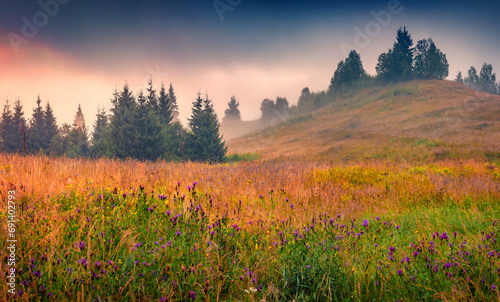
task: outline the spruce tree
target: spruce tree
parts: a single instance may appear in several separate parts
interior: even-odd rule
[[[33,111],[30,127],[28,129],[28,151],[33,154],[35,154],[43,150],[46,144],[44,132],[45,125],[44,114],[43,107],[42,109],[40,96],[39,95],[36,102],[37,106]]]
[[[122,91],[115,91],[112,101],[111,115],[109,127],[109,131],[106,132],[106,139],[109,143],[109,151],[111,155],[121,158],[125,158],[131,155],[130,151],[134,142],[134,136],[135,132],[134,125],[134,115],[137,104],[127,84],[125,84]]]
[[[51,141],[58,133],[58,128],[54,114],[49,102],[47,102],[46,107],[44,113],[44,125],[45,127],[43,132],[44,142],[43,149],[47,151],[49,150],[50,145]]]
[[[78,106],[77,112],[74,119],[74,127],[77,128],[82,129],[85,133],[86,131],[86,127],[85,120],[80,103]]]
[[[473,66],[472,65],[468,71],[468,76],[464,79],[464,83],[469,87],[473,89],[478,89],[479,85],[479,76],[477,75],[477,71],[475,67]]]
[[[359,54],[355,50],[351,50],[348,56],[345,60],[338,63],[336,71],[331,79],[329,89],[330,93],[337,89],[340,89],[344,87],[352,84],[356,81],[362,78],[365,73]]]
[[[413,55],[413,41],[410,35],[404,26],[397,31],[397,36],[392,49],[389,49],[387,53],[383,53],[379,56],[376,68],[377,73],[380,78],[387,81],[398,81],[411,79],[412,75]]]
[[[171,82],[170,84],[168,96],[169,103],[170,109],[172,113],[172,119],[174,122],[179,121],[179,117],[178,119],[179,114],[177,100],[172,84]]]
[[[16,142],[16,149],[18,153],[25,154],[27,145],[26,144],[26,139],[27,125],[26,120],[24,117],[24,113],[23,108],[19,99],[17,99],[14,104],[14,111],[13,118],[14,122],[17,127],[18,134]]]
[[[147,97],[147,101],[148,105],[154,109],[154,110],[158,110],[159,108],[157,95],[156,97],[156,90],[154,89],[152,80],[151,78],[148,82],[148,86],[147,91],[148,92]]]
[[[135,107],[132,122],[133,126],[132,139],[129,146],[129,150],[130,156],[138,159],[149,160],[156,160],[165,152],[164,144],[166,143],[165,134],[165,129],[161,124],[160,119],[153,107],[146,103],[141,91],[139,95],[138,100],[139,104]]]
[[[227,150],[225,142],[219,132],[220,125],[218,121],[216,113],[214,112],[211,100],[206,96],[205,100],[202,100],[200,94],[193,104],[191,117],[189,120],[189,124],[191,131],[188,135],[186,145],[189,157],[189,159],[197,161],[218,162],[224,161]]]
[[[0,127],[0,150],[11,153],[19,151],[17,149],[18,129],[17,124],[16,126],[11,110],[8,100],[4,106],[3,111],[1,116]]]
[[[105,112],[104,108],[99,108],[97,113],[91,140],[91,148],[90,155],[96,157],[107,156],[111,156],[108,152],[108,146],[106,142],[106,133],[108,130],[108,117]]]
[[[478,85],[480,90],[491,94],[495,94],[497,93],[496,82],[496,75],[497,74],[493,73],[493,68],[491,64],[484,63],[482,67],[480,72]]]
[[[169,97],[170,93],[168,95],[163,84],[162,82],[162,85],[160,89],[158,98],[158,102],[160,121],[163,125],[167,125],[170,124],[173,119],[172,104]]]
[[[225,110],[225,117],[224,115],[223,121],[227,122],[230,121],[241,121],[241,114],[238,108],[239,107],[239,103],[236,99],[234,95],[231,98],[230,102],[228,102],[228,109]]]
[[[463,84],[464,82],[463,78],[462,73],[463,72],[459,71],[455,79],[455,81],[456,81]]]

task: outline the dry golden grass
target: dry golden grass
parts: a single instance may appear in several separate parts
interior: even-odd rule
[[[229,141],[229,153],[255,152],[262,154],[265,159],[279,159],[337,161],[376,159],[386,159],[419,162],[433,161],[447,158],[460,159],[473,157],[483,159],[500,159],[500,96],[496,96],[474,91],[456,82],[442,81],[414,81],[406,83],[382,87],[378,86],[370,88],[343,99],[339,99],[330,105],[313,113],[314,118],[289,125],[281,125]]]
[[[272,220],[288,217],[290,213],[290,203],[294,203],[295,211],[303,211],[305,221],[310,213],[324,213],[357,216],[367,212],[382,213],[390,210],[403,210],[422,204],[437,204],[450,198],[460,202],[466,198],[500,198],[499,180],[500,174],[497,165],[472,161],[442,161],[432,165],[415,166],[407,163],[371,162],[341,166],[322,163],[308,163],[262,162],[212,165],[200,163],[141,162],[132,160],[50,158],[45,156],[35,156],[1,155],[0,160],[0,187],[4,203],[7,189],[13,185],[17,190],[18,198],[28,204],[45,204],[57,195],[76,193],[88,197],[91,192],[114,192],[118,195],[137,192],[140,186],[144,186],[147,194],[174,194],[179,181],[181,194],[188,194],[187,187],[196,181],[198,190],[211,196],[220,216],[228,212],[230,216],[243,221]],[[234,213],[241,199],[241,213]]]

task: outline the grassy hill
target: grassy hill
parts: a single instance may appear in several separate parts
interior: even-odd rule
[[[457,82],[443,81],[414,81],[392,85],[376,86],[346,96],[310,114],[296,117],[281,124],[228,141],[229,153],[240,153],[255,152],[261,154],[264,159],[293,159],[329,161],[353,161],[372,159],[383,159],[409,161],[413,162],[471,158],[494,160],[500,160],[500,97],[472,90]]]

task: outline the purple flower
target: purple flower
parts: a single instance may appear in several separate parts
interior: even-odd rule
[[[395,250],[396,249],[392,246],[391,245],[388,249],[390,250],[388,251],[394,252]]]
[[[188,293],[188,297],[194,301],[196,298],[196,293],[194,291],[191,291]]]
[[[418,251],[415,251],[413,254],[414,258],[415,258],[419,255]]]
[[[368,225],[368,220],[364,219],[366,220],[363,220],[363,226],[367,227]]]
[[[400,268],[397,272],[400,277],[402,275],[402,271]]]
[[[85,242],[83,241],[81,241],[79,245],[80,250],[83,250],[85,247]]]

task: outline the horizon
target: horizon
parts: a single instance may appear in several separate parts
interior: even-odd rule
[[[468,2],[459,7],[453,6],[451,1],[381,1],[333,2],[319,1],[314,5],[301,1],[265,3],[240,0],[166,2],[154,1],[111,1],[104,3],[94,1],[80,2],[65,0],[44,0],[37,2],[3,3],[0,15],[0,95],[2,106],[8,98],[11,104],[19,97],[23,106],[25,117],[29,119],[36,104],[36,96],[40,95],[43,105],[50,101],[59,126],[65,123],[72,124],[77,108],[81,104],[88,129],[92,131],[98,106],[103,107],[109,112],[113,91],[128,83],[135,95],[141,89],[146,89],[145,81],[151,77],[157,90],[161,81],[167,86],[172,83],[177,96],[181,122],[185,125],[198,91],[208,92],[220,121],[232,94],[239,102],[243,120],[253,120],[260,117],[260,102],[266,98],[286,97],[291,105],[296,104],[302,88],[309,87],[311,91],[326,90],[338,62],[347,56],[346,50],[352,47],[360,53],[364,68],[368,74],[374,75],[378,55],[392,47],[398,27],[406,26],[416,45],[417,40],[431,38],[446,55],[450,65],[449,80],[454,79],[459,70],[464,76],[471,65],[479,70],[485,62],[493,65],[493,72],[500,69],[500,59],[497,55],[500,45],[496,28],[500,28],[500,21],[495,14],[500,4],[493,1]]]

